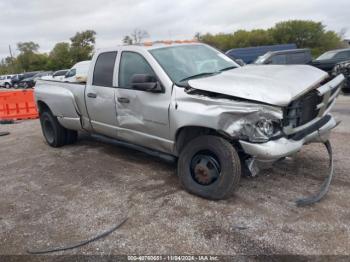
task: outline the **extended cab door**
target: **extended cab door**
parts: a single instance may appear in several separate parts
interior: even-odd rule
[[[122,139],[140,145],[168,153],[172,147],[172,141],[169,141],[169,108],[171,97],[171,85],[165,80],[164,73],[159,66],[147,51],[143,53],[126,49],[119,54],[119,61],[118,87],[116,91],[117,119],[118,131],[118,136]],[[132,88],[131,79],[136,74],[147,74],[157,79],[162,87],[162,91],[155,93],[147,91],[136,90]]]
[[[115,93],[116,88],[113,86],[114,80],[115,62],[116,64],[117,51],[111,51],[109,52],[102,52],[94,57],[92,62],[93,68],[90,68],[89,78],[85,92],[85,97],[86,105],[91,125],[94,131],[94,132],[112,137],[117,137],[116,124],[116,116]]]

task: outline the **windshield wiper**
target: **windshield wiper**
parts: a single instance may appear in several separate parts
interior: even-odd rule
[[[208,76],[213,75],[219,73],[217,72],[206,72],[202,73],[190,76],[180,80],[179,82],[183,82],[191,79],[204,76]]]
[[[238,68],[235,66],[231,66],[224,68],[219,71],[221,72],[233,69]]]
[[[221,73],[221,72],[226,71],[228,70],[238,68],[235,66],[230,66],[225,68],[224,68],[218,71],[212,72],[206,72],[193,75],[180,80],[180,81],[177,82],[177,85],[182,86],[188,86],[188,84],[183,84],[181,83],[191,79],[205,76],[209,76]]]

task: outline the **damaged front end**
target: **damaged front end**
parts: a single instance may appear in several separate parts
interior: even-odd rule
[[[338,124],[329,113],[339,93],[344,79],[342,75],[296,98],[285,107],[269,105],[262,102],[248,100],[192,88],[182,89],[178,88],[176,94],[177,117],[175,125],[185,126],[188,119],[197,126],[205,126],[216,131],[239,145],[245,163],[252,176],[257,175],[261,169],[269,167],[275,162],[300,151],[304,144],[316,142],[325,144],[330,156],[330,173],[320,191],[314,196],[298,201],[298,205],[304,205],[316,202],[326,194],[333,174],[333,161],[331,151],[331,146],[328,140],[331,130]]]
[[[232,141],[238,141],[242,149],[241,154],[250,172],[250,175],[254,176],[258,174],[260,170],[271,166],[272,163],[280,159],[282,157],[275,157],[272,159],[257,159],[254,155],[247,153],[242,146],[243,143],[258,145],[263,145],[271,141],[275,141],[284,136],[283,131],[283,119],[284,113],[282,107],[273,106],[254,101],[250,101],[238,98],[190,88],[184,92],[191,96],[197,107],[203,104],[206,106],[205,113],[209,126],[215,126],[216,131],[220,133]],[[187,98],[179,101],[178,102],[182,109],[188,103]],[[211,117],[214,117],[215,121],[211,122]],[[276,152],[279,150],[276,147]]]
[[[183,113],[188,114],[186,107],[192,107],[191,112],[197,114],[197,119],[200,126],[207,125],[211,128],[215,127],[216,131],[223,134],[233,140],[241,140],[256,143],[263,143],[281,136],[282,132],[283,117],[284,113],[281,107],[269,105],[259,102],[210,92],[190,88],[183,91],[185,92],[178,92],[177,97],[177,103],[179,107],[180,114],[183,108]],[[198,108],[200,110],[194,110]]]
[[[196,89],[191,87],[177,93],[177,101],[180,111],[183,110],[197,115],[193,116],[185,116],[182,120],[190,117],[192,121],[195,119],[199,126],[207,125],[208,127],[213,128],[218,132],[223,134],[233,141],[238,141],[240,146],[247,157],[246,158],[247,165],[252,175],[256,175],[260,169],[270,166],[274,162],[299,151],[304,144],[315,142],[327,142],[330,132],[337,124],[335,120],[329,113],[341,89],[344,77],[341,75],[332,80],[323,84],[303,95],[296,98],[285,107],[269,105],[260,102],[248,100]]]

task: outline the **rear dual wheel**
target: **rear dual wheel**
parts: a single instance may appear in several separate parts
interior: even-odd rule
[[[40,114],[40,120],[43,134],[48,144],[53,147],[60,147],[67,144],[71,144],[76,142],[77,138],[77,131],[71,130],[69,130],[60,125],[56,117],[52,115],[53,114],[49,111],[44,111],[44,112]]]
[[[205,135],[196,138],[190,141],[183,150],[180,155],[178,163],[178,174],[183,185],[189,192],[202,197],[215,200],[224,199],[230,196],[238,187],[241,174],[241,162],[236,150],[227,140],[217,136]]]

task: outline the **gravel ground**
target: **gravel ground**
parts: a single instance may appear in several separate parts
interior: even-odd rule
[[[344,123],[335,129],[331,137],[334,151],[335,167],[335,176],[328,195],[318,204],[302,208],[296,207],[294,201],[297,197],[306,196],[318,190],[327,172],[327,152],[321,144],[307,145],[295,158],[285,160],[255,178],[241,178],[239,191],[229,199],[221,201],[209,201],[189,194],[181,187],[176,175],[176,165],[168,164],[139,152],[94,141],[85,135],[81,137],[77,144],[57,149],[50,148],[44,141],[38,120],[21,121],[12,125],[0,125],[0,131],[11,131],[10,136],[0,137],[0,254],[26,254],[26,250],[74,243],[91,237],[112,227],[128,216],[128,221],[119,229],[107,237],[80,248],[58,254],[201,254],[231,255],[238,254],[252,255],[263,254],[350,255],[350,181],[349,177],[350,165],[350,128],[350,98],[342,96],[333,111]]]

